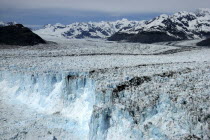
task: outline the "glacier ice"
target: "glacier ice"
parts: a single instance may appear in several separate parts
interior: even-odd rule
[[[89,128],[88,124],[92,113],[94,101],[94,85],[93,80],[87,77],[86,73],[56,73],[52,74],[46,73],[41,74],[23,73],[1,72],[0,81],[1,88],[4,89],[4,93],[12,99],[13,98],[17,99],[16,101],[27,105],[34,109],[38,110],[40,112],[48,114],[60,114],[66,117],[70,118],[72,126],[69,127],[75,132],[75,137],[79,137],[83,138],[87,137]],[[0,91],[3,92],[3,90]]]
[[[208,65],[204,65],[199,69],[189,64],[187,68],[181,66],[168,71],[159,65],[155,67],[156,72],[149,71],[151,66],[140,68],[135,68],[135,70],[127,69],[106,70],[102,70],[89,72],[71,72],[49,73],[12,72],[6,71],[0,71],[0,91],[3,96],[8,98],[17,104],[22,103],[39,112],[49,115],[60,115],[69,118],[68,127],[64,128],[70,130],[75,139],[107,140],[160,140],[196,139],[201,139],[208,140],[210,137],[210,110],[209,93],[210,95],[209,69]],[[49,124],[49,127],[57,127],[55,126]],[[173,69],[170,65],[168,68]],[[119,91],[114,89],[120,88]],[[140,83],[139,79],[143,80]]]

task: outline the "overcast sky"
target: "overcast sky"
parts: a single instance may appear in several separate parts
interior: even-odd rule
[[[210,7],[210,0],[0,0],[0,20],[7,21],[15,20],[18,21],[23,22],[26,24],[32,24],[33,21],[36,24],[43,24],[47,22],[52,23],[60,21],[66,23],[66,22],[85,21],[91,20],[95,21],[102,20],[113,20],[119,18],[126,17],[132,19],[144,19],[151,18],[161,13],[173,13],[179,11],[193,11],[199,8],[206,8]]]

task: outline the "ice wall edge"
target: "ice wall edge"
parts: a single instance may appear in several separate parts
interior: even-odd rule
[[[5,71],[0,72],[0,87],[2,87],[1,93],[5,96],[27,105],[32,108],[44,114],[52,115],[55,114],[70,118],[73,126],[68,129],[72,129],[73,133],[78,139],[101,140],[116,140],[120,139],[131,140],[147,140],[151,139],[156,140],[174,140],[197,139],[208,140],[210,137],[210,117],[209,88],[208,71],[201,76],[198,72],[194,73],[188,69],[182,71],[160,74],[156,74],[149,76],[129,77],[119,74],[119,76],[125,80],[120,79],[111,81],[112,77],[109,76],[105,78],[103,73],[96,74],[85,72],[46,73],[39,74],[37,73],[17,73]]]

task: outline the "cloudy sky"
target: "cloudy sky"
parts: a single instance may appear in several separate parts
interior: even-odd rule
[[[116,20],[125,17],[125,18],[137,20],[153,18],[161,13],[165,13],[170,14],[179,11],[194,11],[198,8],[208,8],[210,4],[210,0],[0,0],[0,20],[5,21],[15,21],[20,22],[25,24],[36,25],[41,25],[49,23],[55,23],[60,22],[66,24],[78,21],[79,22],[86,21]]]

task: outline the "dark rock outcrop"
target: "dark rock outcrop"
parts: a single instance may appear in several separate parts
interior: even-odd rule
[[[14,24],[16,25],[12,25],[0,27],[0,44],[11,45],[15,45],[24,46],[31,45],[29,46],[40,44],[44,44],[47,42],[44,40],[39,36],[31,31],[29,28],[25,27],[21,24]]]
[[[110,41],[119,41],[124,40],[129,42],[133,42],[148,43],[162,42],[167,41],[176,41],[181,40],[181,39],[173,37],[174,36],[169,36],[167,33],[163,32],[155,31],[151,31],[153,32],[140,32],[137,34],[118,33],[115,34],[109,38],[107,39]]]
[[[202,41],[197,43],[197,46],[210,46],[210,38],[209,38],[207,39],[206,39]]]

